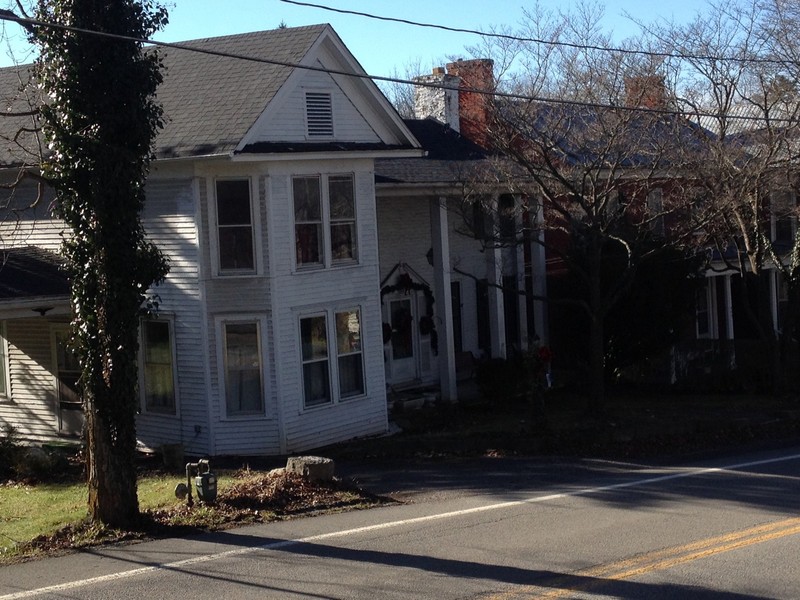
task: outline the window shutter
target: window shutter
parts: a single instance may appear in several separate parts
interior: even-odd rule
[[[332,137],[334,133],[333,128],[332,99],[331,94],[326,92],[306,92],[306,114],[308,137]]]

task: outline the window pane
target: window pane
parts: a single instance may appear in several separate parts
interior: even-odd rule
[[[253,234],[252,229],[249,225],[244,227],[220,227],[219,232],[219,251],[220,269],[225,270],[254,270]]]
[[[355,223],[339,223],[331,225],[331,236],[332,258],[334,261],[339,260],[350,260],[355,258]]]
[[[364,392],[364,381],[363,374],[362,355],[360,353],[346,356],[342,356],[338,359],[339,369],[339,380],[340,394],[342,398],[363,394]]]
[[[143,321],[144,341],[144,355],[145,359],[144,372],[145,394],[145,405],[148,410],[154,410],[175,413],[175,397],[172,352],[169,323],[164,321]]]
[[[231,181],[217,181],[217,201],[218,225],[251,225],[251,219],[249,180],[233,180]]]
[[[347,312],[336,313],[337,344],[337,351],[339,355],[361,351],[360,326],[359,311],[349,311]]]
[[[304,397],[306,406],[314,406],[327,403],[331,401],[328,369],[328,364],[327,360],[308,363],[303,365]]]
[[[340,219],[355,219],[355,213],[354,190],[352,176],[330,176],[329,181],[330,209],[331,219],[335,220]]]
[[[364,394],[364,387],[363,365],[361,349],[360,316],[357,310],[336,313],[336,319],[339,389],[341,398]]]
[[[301,333],[302,357],[304,361],[309,361],[327,358],[328,354],[327,344],[326,321],[325,315],[301,319]]]
[[[256,323],[230,323],[225,325],[226,358],[226,372],[225,377],[227,410],[229,414],[263,412],[263,399],[261,375],[261,365],[258,335],[258,327]]]
[[[296,260],[298,265],[311,264],[317,264],[322,262],[322,224],[299,224],[295,226],[296,236]]]
[[[219,270],[255,270],[255,261],[249,180],[243,180],[216,181],[217,201],[217,212],[219,259]]]
[[[296,222],[321,221],[320,183],[318,177],[299,177],[293,179],[293,186],[295,217]]]

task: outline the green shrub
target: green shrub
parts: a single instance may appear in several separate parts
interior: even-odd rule
[[[16,441],[16,430],[9,424],[5,424],[2,429],[2,434],[0,434],[0,478],[8,478],[14,475],[13,466],[17,460],[17,455],[19,448]]]

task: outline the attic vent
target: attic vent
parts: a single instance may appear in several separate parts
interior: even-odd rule
[[[334,135],[333,126],[332,101],[331,94],[326,92],[306,92],[306,109],[307,131],[309,137],[330,137]]]

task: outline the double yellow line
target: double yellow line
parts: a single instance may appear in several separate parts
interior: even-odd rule
[[[535,586],[527,586],[523,589],[517,588],[503,593],[490,596],[491,600],[510,600],[516,598],[560,598],[576,592],[586,592],[602,587],[606,582],[623,580],[655,571],[668,569],[678,565],[737,549],[800,533],[800,518],[790,518],[780,521],[768,523],[687,544],[633,556],[622,560],[581,570],[569,575],[558,577]]]

